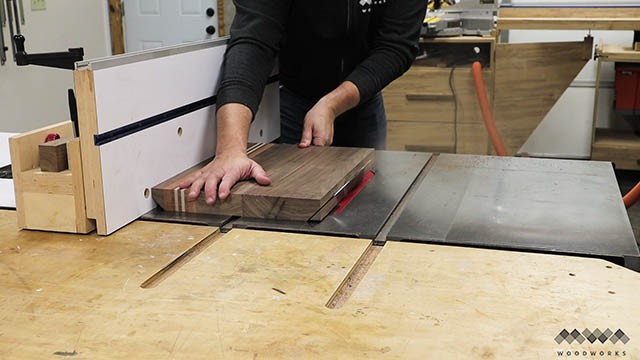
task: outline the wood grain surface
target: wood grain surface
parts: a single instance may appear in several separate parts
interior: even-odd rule
[[[487,154],[489,142],[477,98],[470,68],[461,66],[454,69],[414,65],[404,75],[387,86],[383,91],[388,121],[387,127],[388,131],[387,148],[391,150],[418,151],[448,153]],[[490,100],[493,90],[492,82],[493,74],[491,69],[483,69],[483,76]]]
[[[516,29],[565,30],[640,30],[640,8],[628,6],[606,6],[602,7],[592,6],[561,7],[547,6],[539,7],[506,7],[500,8],[497,23],[497,30]]]
[[[496,126],[507,150],[507,154],[516,154],[533,132],[591,57],[592,42],[586,40],[582,42],[532,43],[528,44],[497,44],[495,50],[495,76],[493,109]]]
[[[342,189],[374,166],[374,151],[370,149],[327,147],[311,147],[303,150],[294,145],[281,145],[269,144],[249,156],[261,164],[271,179],[273,184],[263,187],[252,181],[240,182],[233,187],[230,196],[223,201],[218,200],[213,206],[205,204],[203,192],[195,201],[188,201],[187,196],[188,189],[181,189],[177,186],[186,176],[199,171],[208,161],[202,163],[152,188],[153,199],[166,211],[184,212],[242,216],[258,218],[297,220],[309,220]]]
[[[39,157],[39,162],[41,170],[45,172],[59,172],[68,169],[67,144],[71,138],[66,138],[64,139],[59,139],[38,145]]]
[[[234,230],[221,236],[195,258],[151,289],[144,289],[139,286],[148,277],[198,241],[212,234],[216,229],[184,225],[136,222],[108,237],[53,234],[15,230],[15,212],[3,211],[0,216],[0,246],[0,358],[38,359],[47,358],[102,359],[126,358],[147,359],[288,359],[558,359],[558,351],[598,351],[626,352],[626,359],[640,358],[640,310],[635,303],[640,294],[640,275],[605,261],[583,258],[419,244],[388,242],[373,260],[357,286],[339,308],[331,309],[325,306],[337,291],[349,285],[344,280],[357,269],[361,258],[372,246],[368,240],[243,230]],[[631,339],[628,343],[557,343],[554,339],[561,330],[620,329]]]

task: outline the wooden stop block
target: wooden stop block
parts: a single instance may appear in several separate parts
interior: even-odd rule
[[[45,172],[59,172],[68,169],[67,144],[70,138],[60,139],[44,143],[39,145],[39,162],[41,170]]]
[[[634,46],[634,50],[636,51],[640,51],[640,42],[635,42]]]

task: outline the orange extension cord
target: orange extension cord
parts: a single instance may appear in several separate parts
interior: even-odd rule
[[[489,105],[484,84],[482,77],[482,65],[477,61],[472,64],[472,71],[476,89],[477,96],[482,112],[485,124],[492,143],[496,152],[500,156],[507,156],[506,150],[497,131]],[[640,200],[640,181],[623,197],[623,201],[626,208],[629,208],[635,204]]]
[[[507,152],[496,128],[494,120],[490,109],[482,76],[482,65],[477,61],[472,64],[472,71],[476,89],[477,97],[480,105],[487,131],[496,152],[498,156],[508,156]]]
[[[639,182],[623,197],[623,201],[626,208],[629,208],[635,204],[640,200],[640,182]]]

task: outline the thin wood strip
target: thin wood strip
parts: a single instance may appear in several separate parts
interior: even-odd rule
[[[146,289],[154,288],[167,278],[178,270],[192,259],[204,251],[215,242],[222,237],[223,234],[217,228],[214,233],[210,234],[190,248],[142,283],[139,287]]]
[[[426,93],[422,94],[414,93],[409,93],[405,95],[408,101],[434,101],[449,100],[453,100],[453,93],[434,93],[430,94]]]
[[[499,18],[497,22],[497,27],[499,30],[516,29],[533,29],[556,30],[640,30],[640,20],[637,18],[603,18],[599,19],[585,18],[572,18],[568,17],[566,18]]]
[[[109,10],[110,30],[111,38],[112,54],[115,55],[121,54],[125,52],[124,45],[123,18],[123,13],[122,4],[121,0],[109,0],[108,4],[109,6]]]
[[[637,51],[630,47],[626,47],[617,45],[605,45],[601,47],[597,47],[596,52],[600,61],[606,61],[631,62],[640,62],[640,51]]]
[[[87,217],[91,219],[95,219],[98,233],[104,235],[107,233],[104,201],[101,159],[99,149],[93,144],[93,135],[98,133],[94,80],[93,72],[87,69],[74,71],[74,79],[77,101],[80,137],[81,153],[87,213]]]
[[[218,0],[217,2],[217,6],[218,28],[220,37],[225,36],[226,30],[225,32],[225,28],[224,13],[225,15],[224,8],[224,0]]]
[[[87,218],[86,213],[86,206],[82,168],[80,145],[80,140],[76,138],[67,143],[67,150],[69,166],[72,176],[73,193],[75,202],[76,224],[76,232],[81,233],[89,233],[95,229],[95,222]]]
[[[363,253],[349,273],[345,278],[341,284],[328,301],[325,306],[330,309],[340,309],[349,299],[356,290],[358,286],[382,250],[384,246],[370,245]]]
[[[499,16],[498,20],[510,18],[542,18],[595,19],[605,21],[609,21],[615,19],[625,18],[638,20],[640,17],[640,7],[504,7],[499,9]]]

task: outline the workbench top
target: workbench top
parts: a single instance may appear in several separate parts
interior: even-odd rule
[[[403,358],[469,359],[482,358],[557,358],[557,351],[624,351],[627,359],[640,357],[640,310],[634,301],[640,297],[640,274],[602,260],[421,244],[389,242],[383,247],[373,246],[369,240],[234,229],[225,235],[209,227],[137,221],[110,236],[57,234],[16,230],[15,212],[0,211],[0,328],[0,358],[55,358],[69,355],[76,359],[129,358],[146,359],[175,358]],[[603,343],[555,341],[563,329],[574,330],[621,330],[630,340],[624,344],[609,334]]]

